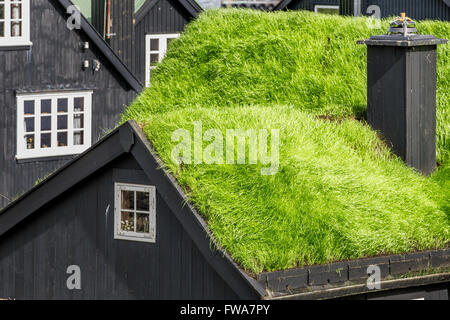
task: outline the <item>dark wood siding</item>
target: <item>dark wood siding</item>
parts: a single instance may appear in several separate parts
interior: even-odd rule
[[[136,95],[94,45],[90,43],[91,49],[86,51],[81,50],[81,42],[89,40],[80,30],[70,31],[66,26],[66,14],[55,0],[32,0],[31,5],[31,40],[34,44],[29,50],[7,51],[0,51],[0,182],[0,208],[4,206],[9,202],[6,198],[11,199],[33,186],[37,180],[54,171],[66,162],[68,158],[57,158],[47,161],[30,161],[18,163],[15,159],[16,151],[16,91],[29,92],[36,92],[89,89],[94,90],[92,106],[92,132],[93,142],[97,141],[105,131],[114,127],[125,105],[129,104]],[[99,72],[94,72],[90,69],[86,71],[82,70],[82,62],[86,59],[90,60],[97,59],[101,62],[101,68]]]
[[[112,0],[111,3],[112,34],[110,38],[107,37],[107,41],[114,50],[126,65],[131,69],[131,65],[134,54],[134,25],[133,21],[134,15],[134,0]]]
[[[155,244],[120,240],[114,240],[114,182],[146,184],[155,184],[145,174],[131,156],[125,155],[73,188],[29,218],[23,221],[0,238],[0,297],[20,299],[234,299],[238,298],[225,282],[209,265],[157,191],[157,231]],[[65,272],[70,265],[78,265],[81,269],[81,290],[69,291],[65,283],[69,275]]]
[[[406,12],[408,16],[415,20],[438,19],[446,21],[450,21],[450,7],[442,0],[399,0],[395,1],[389,0],[362,0],[361,2],[362,14],[366,14],[367,8],[371,5],[378,5],[380,8],[382,17],[397,16],[402,12]],[[341,14],[353,15],[354,0],[340,0],[341,4]]]
[[[91,22],[92,24],[100,34],[103,38],[105,35],[105,6],[106,0],[90,0],[92,1],[91,8]]]
[[[186,24],[191,21],[192,16],[178,1],[170,0],[154,0],[158,1],[141,20],[136,23],[135,28],[135,58],[133,66],[133,70],[138,79],[143,83],[145,83],[145,36],[148,34],[181,33],[184,29]]]
[[[305,10],[314,11],[314,6],[317,5],[337,5],[339,4],[338,0],[293,0],[287,7],[288,9],[293,10]]]
[[[134,22],[135,0],[111,0],[110,19],[111,17],[111,30],[106,30],[108,15],[108,8],[106,0],[92,0],[91,14],[92,16],[92,24],[95,28],[107,42],[127,67],[132,68],[132,62],[134,55],[134,43],[135,39],[134,34]]]

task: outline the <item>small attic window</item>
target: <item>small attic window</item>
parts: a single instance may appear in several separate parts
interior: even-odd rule
[[[0,47],[23,46],[31,46],[30,37],[30,0],[0,0]]]
[[[156,68],[156,65],[162,61],[166,55],[168,46],[171,40],[178,38],[181,34],[154,34],[146,36],[146,86],[150,85],[151,72]]]
[[[25,159],[41,158],[59,156],[73,155],[82,153],[91,146],[91,129],[92,91],[83,91],[79,92],[71,92],[32,94],[17,94],[17,153],[16,158],[20,160]]]
[[[338,15],[339,15],[339,6],[337,5],[315,5],[314,8],[315,13],[331,14]]]
[[[153,186],[135,185],[119,183],[115,183],[115,221],[114,225],[115,233],[114,239],[125,240],[156,243],[156,188]]]

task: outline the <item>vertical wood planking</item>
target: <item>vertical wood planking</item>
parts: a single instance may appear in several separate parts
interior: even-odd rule
[[[19,224],[0,239],[0,297],[9,297],[17,299],[178,299],[235,299],[236,295],[232,291],[209,265],[162,198],[157,195],[157,243],[148,243],[119,240],[114,240],[113,228],[114,204],[113,186],[115,182],[131,183],[152,185],[154,183],[140,170],[136,170],[138,164],[129,156],[125,156],[77,185]],[[82,290],[69,291],[66,286],[67,277],[66,270],[69,265],[79,265],[81,269],[81,278]],[[107,205],[111,205],[109,214],[105,215]]]
[[[406,12],[408,16],[415,20],[436,19],[444,21],[450,21],[450,8],[441,0],[399,0],[395,1],[389,0],[362,0],[362,14],[367,14],[367,8],[371,5],[376,5],[380,7],[382,17],[398,16],[402,12]],[[353,6],[354,0],[340,0],[341,14],[348,15],[353,15]]]
[[[46,160],[27,161],[19,163],[15,160],[16,148],[16,90],[21,90],[26,92],[52,90],[80,90],[87,89],[94,90],[93,99],[92,130],[93,143],[103,136],[105,131],[114,127],[118,121],[121,111],[135,98],[135,93],[129,89],[122,78],[118,76],[113,67],[103,56],[101,52],[91,42],[91,49],[87,51],[81,50],[81,42],[89,40],[81,31],[70,31],[66,26],[66,13],[55,0],[33,0],[31,4],[31,40],[34,44],[29,50],[7,51],[0,51],[0,196],[0,209],[10,203],[6,198],[11,200],[34,186],[36,181],[54,171],[73,157],[62,157]],[[90,70],[82,71],[81,66],[83,59],[93,60],[98,59],[101,63],[101,70],[95,73]]]

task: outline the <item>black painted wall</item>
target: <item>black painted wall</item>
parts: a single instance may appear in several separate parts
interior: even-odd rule
[[[378,5],[380,8],[382,17],[398,16],[402,12],[406,12],[408,16],[415,20],[436,19],[446,21],[450,21],[450,7],[446,4],[444,0],[361,0],[361,10],[363,15],[367,15],[367,8],[371,5]],[[354,0],[340,0],[341,10],[341,14],[349,15],[353,15],[354,11]]]
[[[107,41],[125,64],[131,69],[132,62],[134,54],[134,49],[135,45],[134,40],[134,22],[135,0],[112,0],[113,5],[111,9],[112,25],[112,34],[109,38],[107,35]]]
[[[436,73],[437,57],[436,46],[419,46],[410,48],[387,46],[374,46],[368,45],[368,100],[367,115],[369,124],[383,135],[386,140],[392,144],[393,151],[410,166],[427,175],[433,172],[436,167]]]
[[[157,184],[156,215],[157,226],[156,243],[148,243],[119,240],[114,240],[114,182],[156,185],[146,175],[131,156],[124,155],[70,190],[19,224],[0,238],[0,298],[29,299],[238,299],[236,295],[212,268],[208,264],[159,194]],[[81,290],[68,290],[66,284],[68,276],[67,267],[71,265],[78,265],[81,269]]]
[[[314,11],[314,6],[317,5],[339,5],[339,1],[337,0],[294,0],[288,4],[287,9],[292,10],[305,10]]]
[[[130,67],[131,65],[134,54],[134,22],[135,0],[110,0],[111,8],[108,10],[108,0],[93,0],[91,9],[92,23],[96,29],[110,45],[125,64]],[[109,31],[107,28],[108,11],[110,12],[110,16],[111,22]]]
[[[105,29],[105,21],[106,5],[106,1],[104,0],[91,0],[91,22],[92,24],[102,37],[105,37],[106,30]]]
[[[89,50],[85,51],[81,50],[81,41],[89,41],[82,31],[78,30],[70,31],[66,26],[66,13],[55,0],[32,0],[31,5],[31,40],[33,45],[30,49],[11,51],[0,51],[0,208],[5,206],[8,202],[34,185],[37,179],[41,178],[54,171],[62,165],[67,162],[68,158],[53,158],[49,160],[28,161],[19,163],[15,160],[16,150],[16,90],[44,92],[50,90],[76,90],[89,89],[94,90],[92,106],[92,132],[93,142],[97,141],[105,132],[115,126],[122,111],[134,98],[136,94],[91,42]],[[90,60],[97,59],[101,61],[101,68],[98,73],[91,70],[84,71],[81,66],[84,59]]]

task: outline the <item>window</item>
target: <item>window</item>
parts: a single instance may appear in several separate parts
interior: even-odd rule
[[[0,0],[0,47],[4,46],[31,45],[30,38],[30,10],[29,8],[30,4],[29,0]]]
[[[131,185],[127,184],[115,183],[115,221],[114,226],[115,232],[115,239],[149,242],[156,243],[156,188],[153,186]]]
[[[24,159],[68,155],[78,154],[83,152],[91,146],[91,117],[92,91],[85,91],[81,92],[54,93],[42,94],[17,94],[17,159]]]
[[[340,15],[339,14],[339,6],[333,5],[315,5],[314,9],[315,13],[332,14]]]
[[[178,38],[180,34],[162,34],[158,35],[147,35],[146,38],[146,86],[150,86],[151,71],[156,68],[156,64],[162,61],[166,55],[168,46],[171,40]]]

